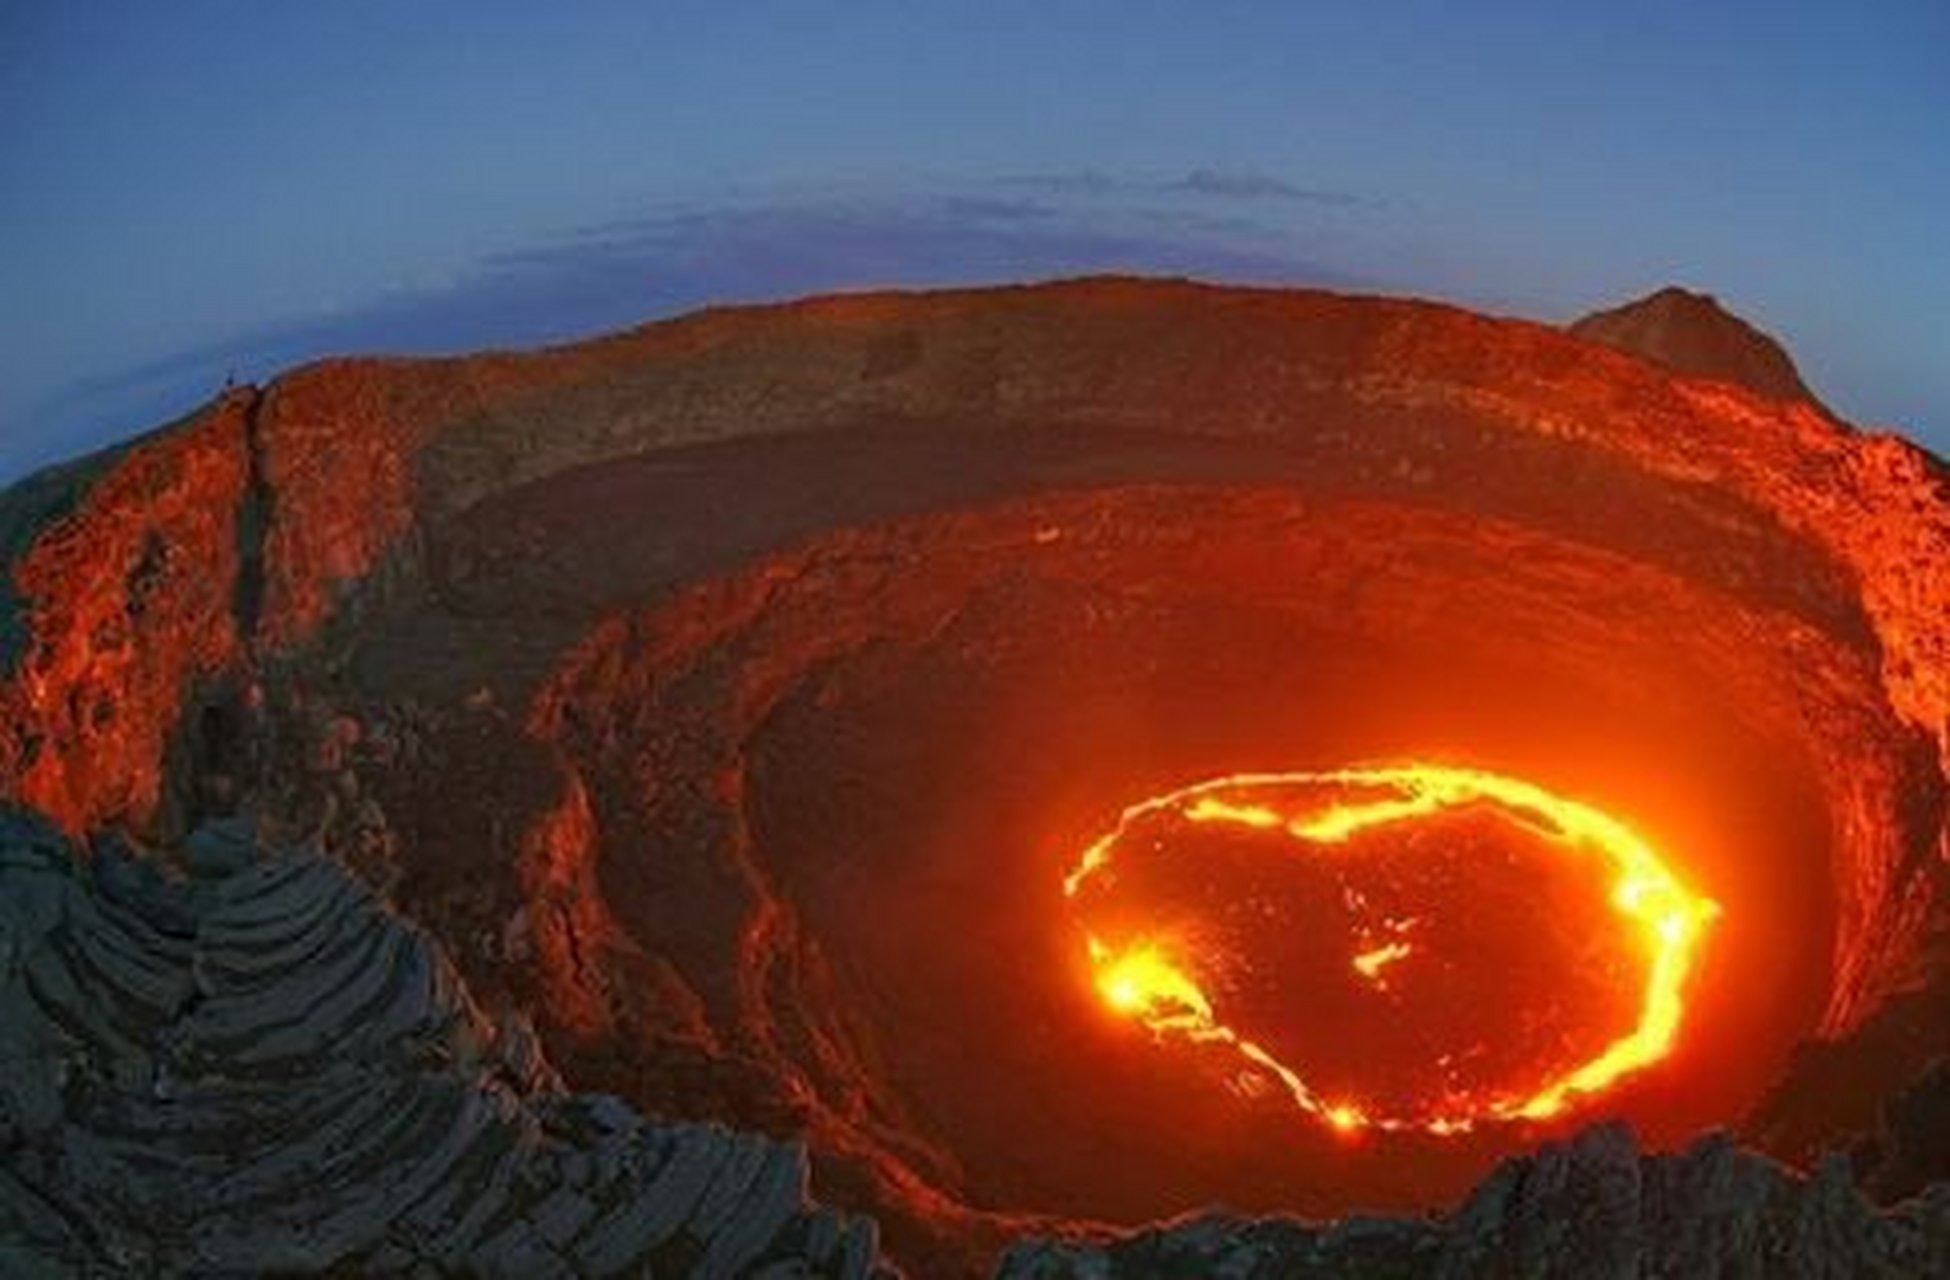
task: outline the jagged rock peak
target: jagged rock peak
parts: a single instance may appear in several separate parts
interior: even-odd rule
[[[1669,286],[1613,309],[1592,312],[1569,326],[1572,333],[1648,359],[1682,374],[1730,382],[1779,400],[1802,399],[1833,415],[1802,379],[1795,363],[1779,341],[1726,309],[1715,295]]]

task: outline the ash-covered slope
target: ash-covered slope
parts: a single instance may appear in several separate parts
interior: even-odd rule
[[[821,1200],[878,1216],[891,1254],[923,1276],[979,1274],[1014,1240],[1098,1220],[1137,1223],[1212,1202],[1316,1214],[1449,1204],[1490,1167],[1552,1134],[1510,1130],[1467,1143],[1336,1149],[1250,1102],[1188,1089],[1166,1061],[1107,1030],[1074,975],[1057,882],[1073,841],[1139,792],[1233,768],[1336,763],[1447,746],[1642,817],[1728,909],[1716,969],[1673,1068],[1611,1107],[1667,1145],[1716,1123],[1797,1162],[1874,1125],[1878,1107],[1945,1047],[1942,859],[1950,716],[1950,518],[1942,462],[1896,437],[1856,433],[1808,404],[1672,373],[1571,334],[1421,303],[1119,279],[715,311],[559,350],[439,361],[332,360],[229,395],[161,434],[0,499],[11,593],[0,599],[0,791],[75,833],[122,825],[166,847],[206,820],[249,813],[284,846],[316,840],[439,944],[489,1017],[528,1016],[571,1088],[609,1092],[660,1118],[714,1121],[807,1143]]]
[[[1585,316],[1569,326],[1573,334],[1645,357],[1679,373],[1732,383],[1778,400],[1800,400],[1829,412],[1802,379],[1790,355],[1777,340],[1728,311],[1713,296],[1669,286],[1637,300]]]

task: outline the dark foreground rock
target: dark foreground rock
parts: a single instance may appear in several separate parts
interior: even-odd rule
[[[1348,1218],[1327,1226],[1280,1218],[1195,1217],[1106,1244],[1032,1240],[1012,1249],[999,1270],[1004,1280],[1157,1280],[1223,1277],[1229,1280],[1299,1280],[1304,1277],[1668,1277],[1913,1277],[1950,1275],[1950,1184],[1941,1184],[1885,1213],[1872,1208],[1852,1185],[1845,1159],[1832,1156],[1808,1179],[1713,1135],[1679,1155],[1642,1155],[1622,1126],[1602,1126],[1503,1165],[1452,1214],[1431,1219]]]
[[[199,831],[185,854],[189,875],[171,876],[110,846],[83,864],[66,840],[34,820],[0,817],[0,1218],[0,1273],[8,1276],[348,1274],[360,1275],[865,1277],[874,1270],[875,1229],[809,1205],[802,1148],[707,1125],[654,1126],[611,1097],[560,1093],[522,1024],[490,1025],[435,948],[320,856],[257,850],[243,827]]]

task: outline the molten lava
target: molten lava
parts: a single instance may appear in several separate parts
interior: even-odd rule
[[[1126,809],[1114,830],[1088,846],[1064,880],[1064,891],[1080,918],[1096,991],[1109,1008],[1155,1034],[1226,1053],[1242,1084],[1275,1083],[1302,1110],[1341,1134],[1367,1129],[1453,1135],[1486,1123],[1548,1120],[1666,1056],[1674,1047],[1683,1013],[1687,979],[1716,904],[1686,888],[1647,841],[1616,819],[1526,782],[1474,769],[1413,764],[1308,773],[1234,774],[1159,795]],[[1585,917],[1564,902],[1521,904],[1502,931],[1523,941],[1557,932],[1574,940],[1545,985],[1590,1015],[1575,1026],[1550,1026],[1537,1043],[1563,1051],[1538,1077],[1519,1080],[1505,1073],[1462,1081],[1458,1058],[1491,1056],[1486,1045],[1458,1043],[1431,1058],[1435,1074],[1412,1097],[1378,1102],[1344,1086],[1323,1089],[1286,1043],[1233,1016],[1230,1005],[1267,957],[1226,954],[1242,942],[1237,919],[1266,919],[1316,945],[1342,922],[1349,943],[1336,982],[1356,984],[1373,1004],[1353,1005],[1320,985],[1303,1005],[1343,1017],[1401,1021],[1438,1000],[1460,1027],[1477,1028],[1493,1008],[1522,1003],[1522,992],[1473,992],[1453,976],[1467,971],[1471,956],[1440,953],[1443,940],[1465,952],[1473,943],[1438,916],[1474,914],[1453,886],[1497,876],[1561,877],[1585,898]],[[1272,850],[1330,862],[1334,898],[1312,889],[1312,914],[1296,925],[1270,895],[1221,892],[1210,915],[1228,913],[1233,923],[1216,925],[1159,892],[1160,875],[1143,867],[1209,831],[1244,838],[1257,856]],[[1362,863],[1459,856],[1493,860],[1442,882],[1449,897],[1405,912],[1401,876],[1361,890]],[[1332,1044],[1350,1028],[1325,1015],[1301,1035],[1300,1045]],[[1152,892],[1133,904],[1126,881],[1147,879]],[[1619,1024],[1593,1036],[1608,1004]],[[1532,868],[1509,846],[1513,833],[1531,853]],[[1418,979],[1417,1005],[1396,986]],[[1533,957],[1508,973],[1541,971]],[[1550,1020],[1538,1013],[1524,1015],[1533,1028]]]
[[[1386,986],[1382,971],[1385,967],[1408,956],[1414,950],[1409,944],[1401,942],[1391,942],[1357,954],[1351,960],[1352,967],[1368,981],[1378,986]]]

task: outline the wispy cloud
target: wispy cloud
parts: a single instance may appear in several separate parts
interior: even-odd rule
[[[1363,199],[1353,193],[1298,186],[1275,177],[1253,172],[1197,169],[1170,185],[1169,189],[1221,199],[1254,201],[1280,200],[1348,207],[1364,204]]]
[[[1106,174],[1092,169],[1006,175],[995,180],[998,185],[1051,193],[1073,198],[1114,199],[1165,196],[1190,196],[1212,201],[1287,202],[1336,208],[1381,207],[1374,197],[1350,191],[1301,185],[1270,174],[1249,170],[1198,168],[1176,177],[1144,177]]]

